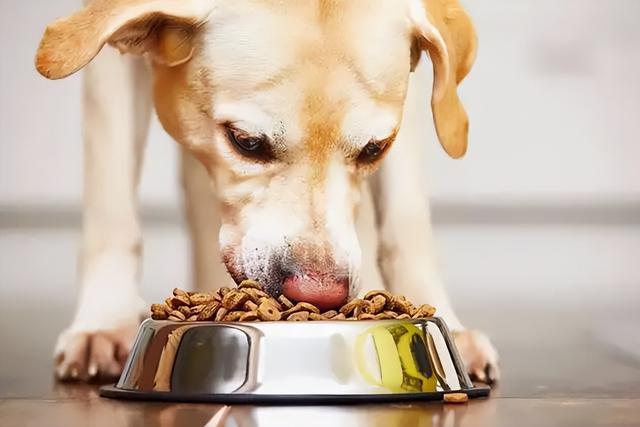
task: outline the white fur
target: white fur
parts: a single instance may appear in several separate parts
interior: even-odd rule
[[[147,67],[141,59],[121,55],[113,49],[107,49],[87,68],[85,76],[85,176],[82,250],[80,260],[80,278],[81,286],[77,309],[72,324],[61,335],[56,346],[57,367],[55,372],[59,378],[85,378],[100,373],[109,374],[123,367],[112,360],[118,346],[126,345],[114,335],[130,340],[146,307],[138,291],[142,245],[140,228],[136,210],[136,189],[150,112],[151,99]],[[104,344],[91,347],[90,343],[93,339]],[[135,86],[139,93],[130,91]]]
[[[273,135],[275,131],[275,124],[273,118],[266,112],[254,103],[245,101],[235,102],[230,102],[219,101],[215,102],[214,120],[218,122],[236,122],[242,129],[255,134]]]
[[[342,123],[343,134],[349,136],[352,142],[361,148],[372,140],[380,141],[389,138],[393,133],[398,125],[399,119],[397,113],[390,111],[386,111],[378,106],[371,105],[370,100],[363,100],[356,108],[349,110]],[[367,129],[367,133],[362,133],[362,129]]]
[[[359,198],[359,194],[349,194],[351,191],[350,186],[344,184],[348,181],[348,174],[347,167],[341,157],[336,156],[330,163],[326,184],[324,204],[325,208],[326,226],[338,263],[347,265],[351,285],[350,294],[357,295],[359,287],[359,275],[361,264],[361,250],[356,233],[355,222],[351,212],[351,204],[354,198]]]

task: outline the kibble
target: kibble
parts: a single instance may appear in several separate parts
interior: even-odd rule
[[[300,311],[291,314],[285,319],[288,321],[307,321],[309,318],[309,312],[305,311]]]
[[[223,321],[230,322],[237,321],[246,313],[242,311],[230,311],[222,318]]]
[[[182,313],[185,317],[189,317],[192,315],[191,308],[188,306],[179,306],[177,310]]]
[[[222,306],[229,310],[235,310],[241,307],[246,303],[250,296],[240,290],[233,290],[224,295],[222,302]]]
[[[226,315],[228,311],[225,307],[220,307],[215,315],[214,321],[223,321],[223,319]]]
[[[186,316],[181,312],[177,310],[173,310],[170,314],[169,317],[172,317],[177,318],[183,321],[186,320]]]
[[[449,403],[464,403],[468,402],[468,395],[465,393],[446,393],[443,397],[444,402]]]
[[[239,321],[255,321],[259,320],[259,318],[257,310],[254,310],[243,313],[243,314],[239,319]]]
[[[190,303],[193,305],[201,305],[209,303],[215,301],[215,297],[213,294],[199,293],[195,293],[189,297]]]
[[[177,322],[210,321],[223,322],[296,321],[352,320],[362,320],[415,319],[432,317],[435,313],[435,308],[427,304],[415,306],[403,296],[395,295],[383,290],[369,291],[362,299],[358,298],[353,299],[338,309],[322,312],[312,303],[291,301],[282,294],[275,298],[270,295],[255,281],[245,280],[235,288],[223,287],[214,292],[201,293],[184,291],[178,288],[173,289],[172,295],[166,299],[164,304],[152,304],[150,309],[152,318],[158,320],[168,320]],[[445,401],[455,401],[450,399],[463,399],[456,393],[445,394]]]
[[[275,306],[275,304],[272,304],[267,301],[263,301],[257,309],[258,316],[260,320],[269,321],[277,321],[282,318],[282,314]]]
[[[189,306],[191,303],[189,297],[184,295],[179,295],[175,296],[175,295],[170,299],[171,303],[171,307],[172,307],[176,309],[181,306]]]
[[[197,320],[210,320],[214,319],[216,314],[221,306],[220,302],[214,301],[204,306],[204,308],[199,312]]]
[[[293,307],[294,305],[286,296],[282,295],[281,295],[278,297],[278,301],[287,309],[289,309]]]

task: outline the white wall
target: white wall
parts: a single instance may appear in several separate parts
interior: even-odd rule
[[[637,117],[640,106],[640,51],[637,44],[640,39],[640,2],[633,0],[596,1],[592,0],[529,0],[525,1],[471,0],[465,2],[477,25],[480,44],[476,65],[464,84],[462,93],[471,119],[471,142],[468,157],[460,162],[448,162],[435,153],[430,163],[431,181],[437,196],[464,199],[478,197],[488,197],[512,200],[555,200],[568,198],[585,198],[593,200],[640,197],[640,122]]]
[[[70,13],[82,3],[78,0],[33,0],[29,1],[13,0],[0,0],[0,56],[2,64],[0,68],[0,189],[0,207],[29,203],[50,205],[63,204],[76,204],[80,201],[82,178],[81,103],[81,75],[75,75],[63,81],[48,81],[37,74],[33,64],[33,60],[40,37],[47,23],[54,19]],[[146,202],[175,204],[177,191],[175,178],[176,160],[174,144],[155,121],[148,146],[146,166],[141,188],[141,199]]]

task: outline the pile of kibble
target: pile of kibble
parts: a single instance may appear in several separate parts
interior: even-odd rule
[[[292,302],[282,294],[276,298],[270,295],[256,282],[245,280],[236,288],[221,288],[216,291],[208,293],[188,292],[177,288],[173,289],[173,295],[166,299],[164,304],[152,304],[151,309],[151,317],[156,320],[189,321],[220,321],[224,322],[241,321],[273,321],[360,320],[411,319],[433,317],[435,308],[427,304],[415,306],[403,296],[394,295],[385,291],[370,291],[361,299],[353,299],[338,309],[322,312],[312,304],[304,302]]]

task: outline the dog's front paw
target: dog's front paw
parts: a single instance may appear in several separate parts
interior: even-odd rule
[[[71,327],[63,332],[58,339],[54,356],[54,368],[56,378],[63,381],[80,381],[103,380],[117,378],[121,373],[133,343],[139,324],[136,319],[118,326],[99,330],[84,331],[80,328]]]
[[[487,336],[483,332],[472,330],[463,330],[454,333],[455,342],[469,374],[472,379],[489,384],[497,382],[500,378],[499,361],[498,353]]]

